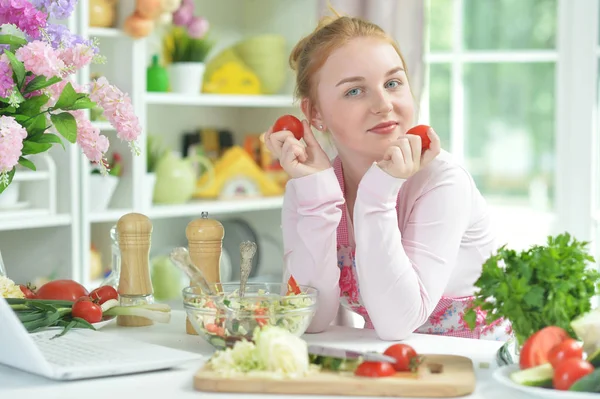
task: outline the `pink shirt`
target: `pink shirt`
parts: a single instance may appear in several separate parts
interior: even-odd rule
[[[374,328],[382,340],[400,340],[427,324],[434,334],[435,321],[431,319],[441,304],[470,297],[474,292],[474,283],[480,275],[482,264],[497,249],[490,214],[485,202],[467,171],[452,160],[448,153],[442,152],[436,159],[409,179],[394,178],[373,164],[359,183],[352,224],[346,216],[342,164],[337,157],[332,168],[302,178],[292,179],[287,183],[282,214],[285,272],[285,279],[291,273],[299,284],[313,286],[319,290],[319,307],[307,332],[324,331],[337,315],[341,295],[348,300],[353,294],[340,292],[340,283],[347,281],[346,275],[340,280],[345,254],[354,257],[352,263],[360,298],[356,300],[363,310],[352,309],[364,315],[368,325]],[[459,337],[469,333],[457,333]]]

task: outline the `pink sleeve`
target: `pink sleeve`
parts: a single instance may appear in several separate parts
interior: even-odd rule
[[[314,174],[291,180],[287,183],[282,212],[282,223],[285,267],[284,278],[286,283],[291,272],[298,284],[313,286],[319,290],[318,307],[315,316],[307,332],[320,332],[326,329],[336,316],[339,304],[339,269],[337,265],[337,228],[341,218],[341,211],[338,207],[345,202],[333,168],[331,168]]]
[[[417,199],[411,210],[402,235],[398,226],[396,207],[399,189],[405,180],[392,177],[374,164],[364,176],[359,186],[354,214],[357,274],[362,299],[380,340],[401,340],[425,323],[439,301],[450,278],[459,249],[463,234],[467,228],[471,206],[471,188],[469,176],[462,170],[457,168],[444,171],[442,176]]]

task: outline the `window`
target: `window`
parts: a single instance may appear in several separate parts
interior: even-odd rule
[[[579,209],[576,218],[566,205],[568,198],[564,191],[578,185],[573,195],[586,195],[589,201],[592,194],[589,181],[573,182],[572,162],[587,162],[587,169],[591,171],[592,155],[578,154],[562,144],[571,137],[571,121],[586,112],[582,109],[569,114],[574,109],[563,107],[586,88],[572,77],[567,81],[564,76],[579,72],[570,68],[574,62],[563,62],[575,53],[580,62],[587,62],[585,46],[581,44],[581,35],[588,34],[590,27],[577,29],[577,18],[581,18],[597,0],[572,1],[568,0],[427,0],[426,92],[421,106],[423,122],[431,124],[441,136],[443,148],[447,149],[466,166],[494,211],[501,241],[516,249],[545,241],[547,235],[571,229],[576,224],[579,238],[589,239],[590,209]],[[581,99],[575,102],[590,111],[592,104],[583,104]],[[572,52],[558,44],[564,44],[578,48]],[[591,22],[595,28],[598,22],[595,15]]]

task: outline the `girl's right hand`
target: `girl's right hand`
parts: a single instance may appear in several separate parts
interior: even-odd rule
[[[313,174],[327,169],[331,167],[331,163],[328,157],[316,139],[307,121],[303,119],[302,123],[304,130],[304,140],[306,146],[294,137],[293,133],[286,130],[275,132],[272,131],[272,126],[265,134],[265,143],[267,147],[280,161],[281,166],[291,178],[298,178]]]

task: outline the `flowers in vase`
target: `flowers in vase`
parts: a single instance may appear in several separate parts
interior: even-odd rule
[[[35,171],[35,166],[26,156],[47,151],[54,145],[59,144],[64,147],[63,139],[80,146],[86,157],[104,173],[109,173],[105,156],[110,143],[91,122],[85,110],[100,107],[105,118],[116,128],[118,138],[128,142],[133,153],[139,155],[137,139],[141,133],[141,127],[129,96],[113,85],[104,76],[85,85],[78,85],[72,78],[77,71],[93,63],[102,63],[106,60],[100,54],[96,43],[71,33],[66,25],[49,23],[48,19],[63,20],[70,16],[78,0],[0,0],[0,193],[10,184],[19,164]]]
[[[204,62],[208,54],[214,45],[213,41],[208,38],[208,34],[210,25],[206,18],[199,16],[194,16],[195,6],[193,0],[183,0],[179,8],[173,14],[173,26],[169,33],[165,35],[163,42],[165,53],[165,58],[171,62]]]

